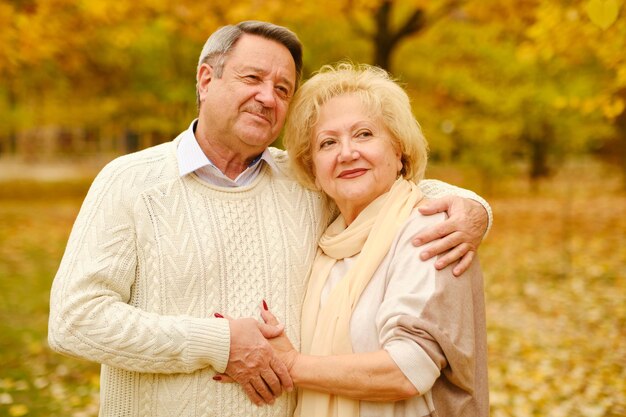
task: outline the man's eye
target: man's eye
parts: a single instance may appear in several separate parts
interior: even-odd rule
[[[277,86],[276,88],[282,96],[287,97],[289,97],[289,89],[285,87],[281,86]]]

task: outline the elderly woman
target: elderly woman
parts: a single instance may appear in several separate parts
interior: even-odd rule
[[[439,271],[434,267],[435,259],[419,262],[418,250],[409,241],[417,232],[444,219],[445,215],[423,216],[416,209],[423,197],[416,184],[423,177],[427,159],[427,143],[412,113],[408,96],[383,70],[374,67],[340,64],[334,67],[328,65],[304,84],[294,99],[284,140],[300,181],[311,188],[321,189],[341,213],[321,237],[302,312],[302,352],[298,353],[284,335],[271,341],[287,365],[299,392],[296,416],[488,416],[488,398],[485,317],[482,277],[477,259],[463,277],[455,278],[450,267]],[[278,323],[264,304],[263,318],[270,323]]]

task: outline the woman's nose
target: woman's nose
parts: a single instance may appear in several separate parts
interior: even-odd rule
[[[359,158],[360,156],[359,152],[355,148],[350,140],[345,140],[341,142],[340,152],[338,158],[340,162],[348,162]]]

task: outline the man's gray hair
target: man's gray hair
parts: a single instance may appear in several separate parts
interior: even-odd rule
[[[238,40],[245,34],[256,35],[271,40],[275,41],[285,46],[289,51],[294,61],[296,70],[296,90],[302,74],[302,45],[296,34],[287,28],[266,22],[258,21],[244,21],[234,25],[229,25],[221,27],[210,36],[205,43],[199,58],[197,70],[202,64],[206,63],[212,66],[216,77],[221,78],[224,66],[229,53],[233,48]],[[196,84],[197,103],[199,108],[200,102],[198,90]]]

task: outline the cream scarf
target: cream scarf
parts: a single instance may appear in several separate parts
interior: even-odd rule
[[[339,216],[327,229],[320,239],[318,253],[314,262],[302,310],[302,353],[321,356],[353,353],[350,337],[350,319],[362,292],[386,255],[397,233],[423,196],[418,187],[413,183],[401,178],[396,180],[389,192],[380,196],[366,207],[347,228],[343,216]],[[343,397],[310,390],[299,390],[298,405],[295,415],[303,417],[357,417],[359,413],[359,401]],[[320,295],[332,268],[336,262],[361,253],[354,265],[348,272],[332,289],[322,308],[320,308]]]

